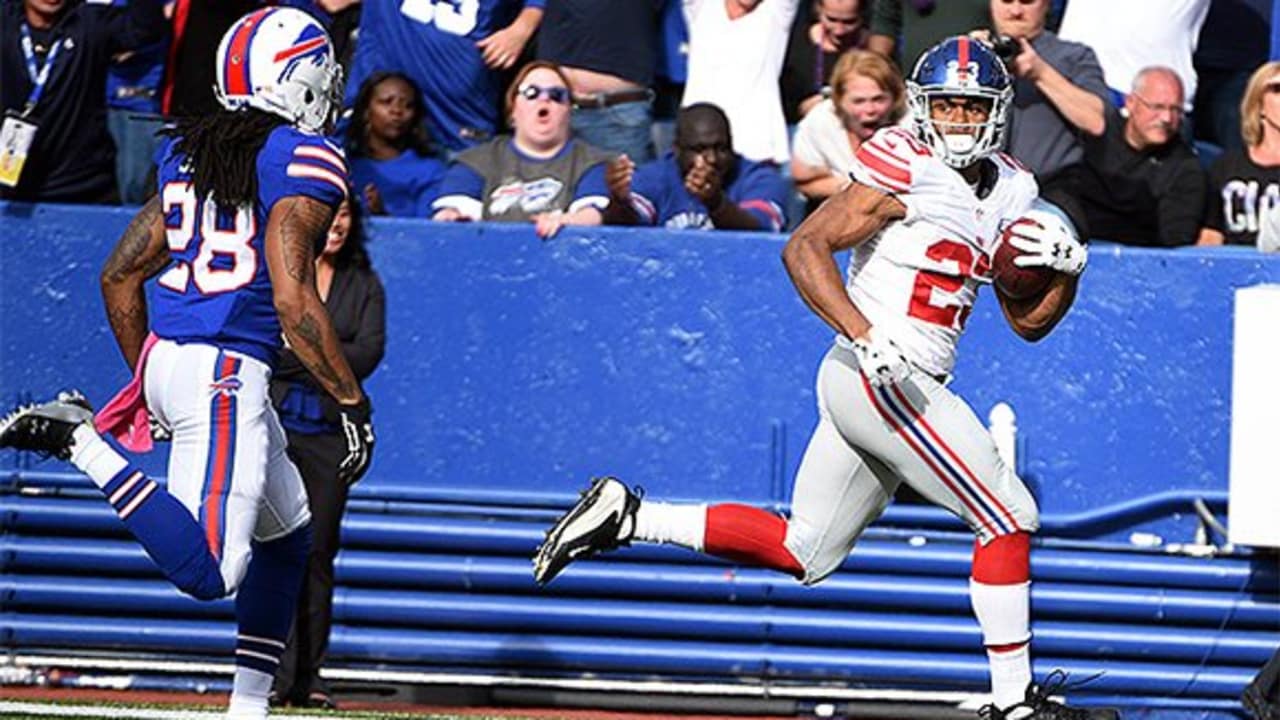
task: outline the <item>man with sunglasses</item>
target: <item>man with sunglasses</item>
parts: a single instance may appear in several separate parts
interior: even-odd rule
[[[1178,74],[1170,67],[1156,66],[1143,69],[1135,76],[1131,92],[1127,95],[1123,111],[1107,108],[1105,132],[1099,137],[1085,136],[1084,159],[1076,189],[1085,209],[1091,233],[1096,238],[1143,246],[1174,246],[1194,244],[1207,198],[1207,178],[1193,150],[1182,137],[1184,90]]]
[[[673,228],[755,230],[778,232],[787,227],[784,211],[787,190],[777,169],[773,164],[752,162],[733,152],[729,121],[721,109],[708,103],[698,103],[681,109],[677,117],[674,151],[638,168],[625,155],[607,167],[604,176],[609,189],[609,203],[603,214],[605,224],[644,224]]]

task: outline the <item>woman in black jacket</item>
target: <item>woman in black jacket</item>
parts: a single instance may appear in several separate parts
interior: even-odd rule
[[[291,637],[277,672],[272,695],[276,704],[334,708],[331,692],[319,675],[327,649],[331,623],[335,557],[338,552],[340,523],[350,488],[337,479],[337,468],[348,449],[342,434],[337,405],[315,382],[290,348],[284,349],[271,383],[271,395],[288,437],[288,454],[300,471],[307,490],[312,517],[313,543]],[[339,338],[346,359],[361,382],[374,371],[385,352],[385,292],[363,246],[364,238],[358,203],[343,202],[334,218],[324,247],[316,261],[316,284]]]

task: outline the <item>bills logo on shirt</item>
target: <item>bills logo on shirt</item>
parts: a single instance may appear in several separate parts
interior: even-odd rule
[[[526,213],[542,212],[551,208],[554,201],[565,185],[555,178],[546,177],[526,182],[518,180],[501,185],[494,189],[490,195],[489,211],[494,216],[503,214],[518,204],[521,210]]]

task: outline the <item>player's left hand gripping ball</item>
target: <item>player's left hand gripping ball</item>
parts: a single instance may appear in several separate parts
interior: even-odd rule
[[[342,433],[347,445],[347,453],[338,468],[338,478],[349,486],[353,485],[363,477],[370,461],[375,440],[371,418],[371,407],[368,397],[364,396],[359,404],[353,406],[341,405],[341,419]]]
[[[1021,267],[1045,267],[1073,276],[1081,275],[1087,263],[1087,247],[1077,239],[1074,228],[1055,213],[1033,208],[1022,217],[1035,222],[1019,224],[1015,233],[1010,233],[1009,242],[1024,253],[1012,262]]]
[[[860,369],[871,385],[878,387],[897,384],[906,380],[911,373],[912,367],[899,348],[891,339],[882,336],[873,326],[864,337],[848,340],[841,335],[837,337],[837,342],[850,348],[857,357]]]

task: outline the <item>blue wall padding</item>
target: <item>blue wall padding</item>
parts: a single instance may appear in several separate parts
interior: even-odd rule
[[[644,485],[653,496],[783,503],[814,418],[813,374],[832,333],[796,298],[778,258],[783,236],[606,229],[569,230],[543,243],[526,226],[442,225],[400,220],[375,221],[371,249],[388,290],[388,357],[370,384],[382,440],[368,484],[454,488],[515,504],[560,503],[592,473],[611,472]],[[1020,465],[1047,515],[1077,512],[1163,490],[1224,490],[1226,484],[1233,289],[1280,279],[1280,260],[1237,249],[1144,250],[1097,244],[1075,308],[1057,332],[1037,345],[1027,345],[1008,331],[985,290],[962,343],[955,387],[983,415],[995,401],[1009,401],[1017,412],[1024,454]],[[125,209],[0,204],[4,239],[0,259],[0,395],[12,398],[78,384],[100,403],[127,377],[103,318],[95,276],[128,217]]]
[[[681,550],[648,546],[571,567],[546,590],[532,584],[529,557],[550,522],[594,473],[614,473],[646,487],[649,497],[706,501],[730,499],[786,510],[793,473],[815,419],[813,375],[832,334],[798,300],[778,260],[783,236],[606,229],[569,230],[543,243],[525,226],[446,225],[381,219],[372,225],[372,252],[388,293],[388,353],[370,385],[380,439],[371,474],[354,490],[337,565],[331,665],[535,675],[817,683],[896,688],[984,690],[988,669],[967,596],[972,539],[961,524],[936,508],[897,503],[869,530],[837,575],[811,589],[768,571],[737,568]],[[1096,245],[1073,312],[1053,335],[1033,347],[1014,337],[985,290],[963,340],[955,387],[983,417],[994,402],[1010,402],[1018,413],[1020,470],[1037,495],[1045,522],[1031,559],[1036,671],[1063,668],[1078,678],[1105,672],[1079,693],[1137,708],[1207,708],[1202,720],[1232,718],[1225,709],[1280,641],[1280,581],[1274,559],[1239,549],[1210,557],[1189,557],[1129,543],[1136,530],[1184,544],[1196,539],[1195,500],[1222,519],[1227,507],[1233,289],[1280,279],[1280,260],[1236,249],[1159,251]],[[233,641],[231,601],[199,604],[167,585],[90,484],[64,464],[6,452],[0,455],[0,633],[6,651],[227,659]],[[121,209],[0,204],[0,401],[7,405],[75,386],[101,404],[128,376],[103,318],[96,273],[129,216]],[[148,473],[165,475],[162,451],[141,460]]]

